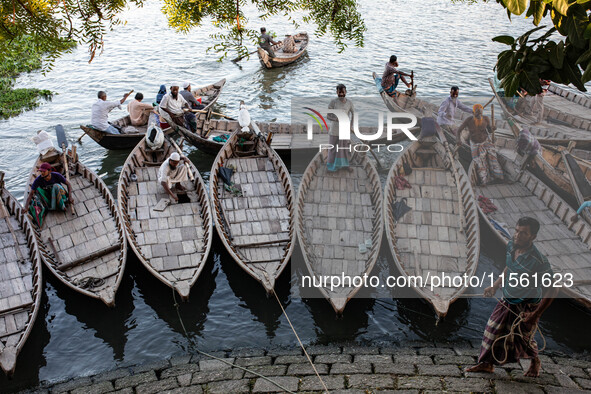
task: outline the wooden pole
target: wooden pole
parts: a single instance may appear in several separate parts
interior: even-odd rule
[[[493,97],[482,107],[485,108],[495,99],[495,98],[494,94]]]
[[[69,172],[68,161],[67,148],[65,144],[62,145],[63,153],[64,169],[66,177],[67,180],[70,185],[70,189],[74,189],[71,185]],[[74,207],[73,204],[72,204],[68,202],[70,209],[72,215],[75,215]],[[74,190],[70,190],[71,193]],[[73,196],[68,196],[71,197]]]
[[[174,139],[171,138],[170,141],[173,146],[179,154],[179,155],[183,155],[183,153],[179,146],[178,146],[174,140]],[[187,167],[189,178],[192,182],[195,179],[192,171],[189,165],[187,165]]]
[[[494,108],[494,104],[492,104],[491,107],[491,115],[492,133],[492,140],[493,144],[494,144],[496,140],[495,133],[495,119]]]
[[[229,120],[236,120],[233,118],[220,113],[214,112],[210,112],[214,115],[222,117]],[[190,111],[194,113],[206,113],[209,111],[203,110],[191,109]]]

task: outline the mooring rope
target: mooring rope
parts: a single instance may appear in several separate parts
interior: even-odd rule
[[[533,328],[531,331],[531,337],[526,337],[522,332],[520,324],[523,322],[523,312],[518,314],[512,310],[503,303],[495,296],[493,297],[506,309],[517,317],[512,324],[508,334],[500,336],[494,340],[491,346],[491,352],[494,359],[500,364],[504,364],[508,358],[508,342],[512,344],[514,341],[515,336],[521,337],[529,348],[534,349],[530,342],[535,337],[536,331],[540,334],[544,345],[539,351],[545,350],[546,346],[546,341],[537,322],[535,323]],[[497,342],[503,340],[503,347],[505,355],[503,360],[499,360],[495,355],[494,348]],[[518,333],[514,333],[517,328]]]
[[[250,370],[249,369],[232,363],[224,359],[210,354],[198,349],[196,343],[190,337],[187,331],[181,316],[180,311],[179,305],[176,299],[176,291],[174,287],[172,287],[173,298],[176,311],[178,317],[185,336],[189,342],[190,345],[194,348],[196,352],[207,357],[220,361],[232,367],[234,367],[257,376],[269,382],[278,387],[286,392],[291,394],[295,394],[295,392],[289,390],[280,384],[265,376],[257,372]]]
[[[305,355],[313,369],[316,375],[320,381],[326,393],[330,393],[325,383],[319,374],[315,366],[306,350],[297,333],[289,318],[278,297],[274,289],[272,291],[281,309],[297,340]],[[267,274],[265,271],[265,277]]]

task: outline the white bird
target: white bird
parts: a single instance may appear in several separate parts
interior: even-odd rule
[[[244,102],[245,101],[241,101],[240,103],[240,107],[238,116],[238,120],[239,124],[242,128],[241,131],[246,132],[248,132],[251,121],[251,119],[248,111]]]

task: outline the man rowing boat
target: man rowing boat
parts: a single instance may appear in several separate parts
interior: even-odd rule
[[[196,131],[196,116],[190,111],[186,112],[182,109],[185,108],[191,110],[189,103],[179,93],[179,84],[173,84],[170,89],[170,93],[166,94],[163,98],[160,104],[159,111],[160,115],[171,125],[176,124],[181,126],[194,132]]]
[[[462,138],[462,132],[466,127],[469,132],[469,142],[471,150],[472,160],[475,166],[480,183],[484,185],[491,182],[496,179],[503,180],[504,177],[503,172],[498,161],[496,149],[494,142],[489,135],[494,129],[489,118],[483,115],[483,107],[480,103],[473,106],[473,116],[468,117],[459,127],[456,132],[457,138],[462,143],[469,143]]]
[[[261,35],[259,39],[259,46],[266,51],[270,57],[275,57],[275,53],[272,49],[272,45],[276,45],[280,43],[275,41],[271,37],[268,33],[267,35],[266,28],[261,26],[260,31],[261,31]]]
[[[550,306],[558,289],[552,286],[539,286],[546,281],[542,278],[550,278],[549,284],[553,283],[553,272],[547,259],[533,244],[541,225],[535,218],[523,217],[517,221],[513,238],[508,244],[506,250],[506,266],[501,276],[483,292],[485,296],[492,297],[499,287],[503,286],[503,298],[497,304],[489,319],[485,330],[477,365],[467,368],[466,372],[493,372],[495,365],[517,362],[521,359],[532,359],[529,369],[524,372],[524,376],[538,377],[541,366],[541,362],[538,356],[538,349],[534,337],[539,320],[544,311]],[[534,274],[537,281],[534,286]],[[511,278],[519,278],[515,282]],[[526,285],[524,277],[529,281]]]
[[[409,88],[412,88],[411,84],[407,82],[405,78],[406,76],[410,77],[411,75],[398,70],[397,68],[399,65],[397,61],[397,56],[393,55],[390,58],[389,62],[385,64],[385,68],[384,72],[382,76],[382,80],[381,85],[385,92],[390,96],[396,96],[396,89],[400,80]]]

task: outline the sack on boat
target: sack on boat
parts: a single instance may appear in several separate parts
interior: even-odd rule
[[[150,123],[147,130],[146,137],[146,143],[148,147],[154,150],[161,148],[164,142],[164,134],[161,128],[156,125],[156,123]]]
[[[45,130],[39,130],[36,135],[30,138],[37,146],[38,151],[42,156],[49,151],[54,147],[49,135]]]
[[[413,209],[411,208],[406,204],[407,200],[406,198],[401,198],[403,199],[394,202],[393,205],[393,215],[396,222],[401,218],[407,213]]]
[[[137,133],[139,132],[137,128],[131,125],[127,125],[129,126],[126,126],[121,129],[121,133],[124,134],[132,134]]]

